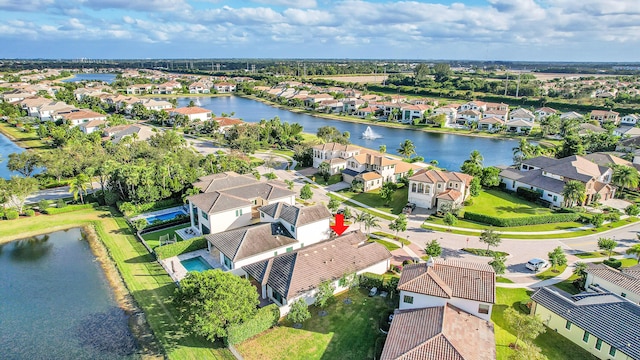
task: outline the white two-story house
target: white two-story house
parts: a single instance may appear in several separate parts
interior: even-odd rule
[[[323,161],[328,160],[339,158],[342,159],[347,159],[355,155],[360,154],[360,148],[352,145],[345,145],[333,142],[335,143],[329,143],[317,145],[313,147],[313,167],[318,168]]]
[[[287,203],[291,205],[295,204],[295,192],[288,190],[285,184],[278,181],[259,181],[252,177],[240,175],[232,172],[214,174],[200,178],[198,182],[194,183],[194,187],[204,192],[188,197],[189,211],[191,222],[191,227],[199,233],[204,235],[223,231],[248,225],[259,222],[260,216],[258,209],[263,206],[279,202]]]
[[[587,276],[585,283],[585,290],[599,292],[608,291],[627,299],[633,303],[640,304],[640,265],[622,269],[615,269],[603,264],[588,264],[586,271]]]
[[[473,177],[464,173],[435,170],[428,170],[424,169],[417,172],[409,178],[409,183],[408,202],[416,204],[419,207],[429,209],[435,208],[439,211],[444,204],[453,204],[458,205],[462,204],[469,194],[469,186]]]
[[[495,301],[495,273],[492,267],[486,263],[452,260],[431,259],[425,263],[406,265],[403,269],[397,288],[400,292],[399,310],[435,307],[449,304],[454,306],[484,320],[490,321],[492,308]]]

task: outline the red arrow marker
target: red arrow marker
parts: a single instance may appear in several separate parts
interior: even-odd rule
[[[334,230],[337,235],[340,236],[349,226],[344,225],[344,215],[342,214],[336,214],[335,217],[335,225],[329,227]]]

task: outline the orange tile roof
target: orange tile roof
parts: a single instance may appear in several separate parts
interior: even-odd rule
[[[200,114],[205,113],[211,113],[211,111],[210,110],[195,106],[191,107],[184,107],[175,109],[171,109],[171,113],[172,112],[184,115]]]

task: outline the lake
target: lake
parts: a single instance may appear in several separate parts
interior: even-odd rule
[[[7,167],[8,158],[9,154],[23,151],[25,150],[18,146],[10,140],[7,137],[0,133],[0,178],[9,179],[11,175],[18,175],[18,173],[9,171]]]
[[[451,170],[458,170],[464,160],[468,159],[471,151],[478,150],[484,156],[484,166],[497,165],[512,165],[512,148],[517,146],[517,141],[489,138],[473,137],[451,134],[431,133],[415,130],[370,125],[374,132],[383,137],[375,140],[366,140],[361,138],[361,134],[365,131],[368,125],[321,118],[289,111],[272,107],[260,102],[236,96],[226,97],[188,97],[178,98],[178,106],[185,106],[192,100],[200,103],[201,107],[211,110],[219,117],[223,112],[228,114],[235,112],[234,116],[242,119],[247,122],[258,122],[262,119],[270,119],[277,116],[284,122],[297,122],[303,126],[305,132],[315,134],[320,127],[329,125],[338,128],[341,132],[348,131],[351,135],[351,140],[353,144],[377,150],[380,145],[386,145],[388,153],[397,154],[397,148],[405,139],[409,139],[415,144],[417,154],[427,161],[438,160],[439,166]]]
[[[118,306],[100,265],[95,259],[87,241],[83,239],[81,230],[77,228],[0,245],[0,344],[0,358],[5,359],[137,359],[137,344],[128,327],[128,316]]]
[[[65,79],[61,82],[69,82],[90,81],[102,81],[110,84],[116,79],[116,74],[104,73],[83,73],[79,74],[75,74],[72,78]]]

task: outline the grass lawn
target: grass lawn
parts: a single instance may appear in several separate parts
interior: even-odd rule
[[[622,259],[618,259],[622,264],[621,268],[626,268],[634,266],[638,264],[638,261],[634,258],[624,258]],[[600,264],[603,262],[596,262],[596,264]]]
[[[513,195],[497,190],[483,190],[478,197],[473,198],[473,204],[463,208],[463,211],[467,211],[491,216],[512,218],[527,217],[538,215],[546,215],[551,213],[550,209],[527,201]]]
[[[394,214],[400,214],[404,206],[406,205],[408,196],[408,188],[403,187],[394,191],[392,198],[388,205],[385,204],[385,200],[380,197],[378,189],[372,191],[361,193],[356,193],[348,191],[343,191],[339,192],[341,195],[362,203],[382,211]]]
[[[10,139],[17,145],[23,148],[36,150],[43,149],[50,149],[50,146],[42,141],[37,135],[35,131],[29,133],[25,132],[18,128],[14,127],[9,124],[4,122],[0,122],[0,131]]]
[[[581,259],[598,258],[603,257],[607,257],[609,253],[602,251],[598,252],[585,252],[573,254],[577,257]],[[612,255],[622,255],[618,252],[612,252]]]
[[[400,248],[401,247],[397,245],[388,241],[383,240],[379,239],[372,239],[373,242],[376,242],[384,246],[388,249],[387,250],[391,252]]]
[[[381,341],[382,335],[379,330],[379,321],[385,320],[395,306],[387,304],[389,300],[377,296],[369,299],[364,289],[356,289],[336,296],[326,308],[328,315],[322,318],[318,314],[319,309],[313,306],[309,308],[312,317],[304,323],[302,329],[294,329],[286,319],[278,326],[240,344],[236,347],[245,359],[355,359],[372,359],[380,356],[376,352],[376,341],[378,341],[378,352],[382,345]],[[349,297],[353,302],[347,305],[342,301]]]
[[[147,243],[152,250],[159,245],[159,240],[160,236],[169,234],[172,240],[175,235],[177,241],[181,241],[183,239],[174,232],[177,230],[186,228],[190,226],[189,224],[181,224],[176,226],[157,231],[147,233],[141,236]]]
[[[515,232],[548,231],[575,229],[586,225],[578,222],[568,222],[545,224],[532,225],[512,227],[496,227],[459,218],[454,226],[462,228],[484,230],[490,228],[499,231],[499,230]],[[436,217],[432,216],[424,223],[428,225],[430,223],[447,226],[441,217]]]
[[[496,303],[493,307],[491,319],[494,323],[497,355],[497,360],[506,360],[513,351],[509,348],[509,344],[514,342],[516,338],[508,329],[505,321],[503,317],[504,310],[509,306],[521,311],[520,302],[525,302],[529,300],[531,293],[526,290],[521,288],[512,289],[498,287],[496,290]],[[547,331],[539,336],[534,342],[550,360],[579,360],[596,359],[587,352],[567,339],[547,328]]]
[[[571,277],[564,281],[553,285],[554,286],[558,288],[571,294],[577,294],[582,291],[573,285],[573,281],[577,279],[579,277],[575,274],[571,276]]]
[[[348,200],[346,200],[335,195],[331,193],[327,193],[327,194],[330,198],[335,199],[346,205],[347,205],[359,211],[365,212],[377,217],[391,221],[395,220],[392,216],[381,213],[376,211],[372,211],[371,209],[364,208]]]
[[[536,274],[537,279],[546,280],[555,277],[563,273],[568,265],[564,265],[562,266],[556,267],[555,269],[551,266],[546,270],[543,272]]]
[[[23,238],[70,228],[90,225],[95,226],[97,233],[107,248],[112,259],[116,265],[129,291],[145,314],[151,328],[170,359],[234,359],[231,353],[219,343],[213,344],[205,339],[194,336],[185,332],[179,318],[179,313],[171,301],[176,287],[172,280],[141,243],[137,241],[125,220],[114,210],[98,210],[88,209],[80,212],[74,212],[57,215],[47,215],[0,222],[0,243],[19,238]]]
[[[379,236],[388,238],[399,241],[405,245],[409,245],[410,243],[410,241],[406,239],[399,236],[397,238],[394,234],[388,233],[381,231],[375,231],[377,232],[373,232],[373,234]]]
[[[512,280],[505,278],[501,276],[497,276],[496,278],[496,282],[501,283],[515,283]]]
[[[317,173],[313,176],[315,176],[315,182],[318,184],[323,186],[332,185],[342,181],[342,175],[340,174],[336,174],[329,177],[329,181],[325,181],[321,174]]]

